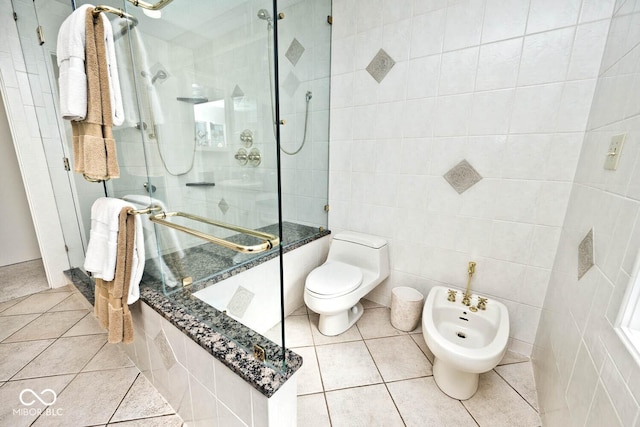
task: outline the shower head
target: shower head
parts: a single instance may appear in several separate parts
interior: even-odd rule
[[[163,80],[167,78],[168,77],[167,73],[163,70],[158,70],[154,76],[152,78],[151,83],[154,84],[158,79]]]
[[[257,17],[262,20],[266,20],[270,25],[272,21],[272,18],[268,11],[265,9],[260,9],[257,14]]]
[[[151,78],[151,84],[155,84],[157,80],[164,80],[168,77],[168,73],[162,69],[159,69]],[[142,71],[141,74],[144,77],[149,77],[150,75],[151,74],[146,71]]]

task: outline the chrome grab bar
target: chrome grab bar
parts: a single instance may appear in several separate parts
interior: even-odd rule
[[[148,217],[152,222],[172,228],[176,229],[215,244],[243,253],[257,253],[269,250],[279,245],[280,243],[279,237],[271,234],[245,228],[213,220],[195,215],[182,212],[163,212],[156,214],[152,214]],[[203,223],[234,231],[264,240],[261,244],[250,246],[244,245],[219,238],[200,231],[164,220],[168,217],[182,217]]]

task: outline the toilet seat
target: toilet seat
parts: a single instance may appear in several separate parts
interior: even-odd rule
[[[362,271],[358,268],[351,265],[336,261],[329,261],[312,271],[307,278],[306,283],[306,290],[312,292],[316,297],[323,298],[330,298],[342,296],[354,290],[362,283],[363,277]]]

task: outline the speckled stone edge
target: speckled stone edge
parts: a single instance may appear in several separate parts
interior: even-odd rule
[[[193,314],[189,313],[183,308],[172,303],[169,299],[150,288],[143,288],[141,292],[141,300],[147,304],[159,314],[175,326],[212,355],[265,396],[270,397],[301,367],[303,362],[302,357],[291,351],[285,349],[285,365],[283,370],[278,370],[254,358],[253,354],[249,353],[237,344],[212,328],[197,319]]]
[[[141,300],[166,319],[264,395],[270,398],[302,365],[302,357],[289,350],[282,351],[282,347],[263,337],[244,325],[224,315],[214,308],[191,295],[192,293],[252,268],[278,256],[280,249],[275,249],[262,256],[238,265],[186,290],[178,292],[168,297],[162,294],[160,283],[141,284]],[[284,224],[288,230],[284,230],[293,241],[282,246],[282,252],[286,253],[329,234],[329,230],[320,230],[314,234],[301,238],[295,231],[302,233],[305,227],[294,224]],[[75,268],[64,272],[76,287],[92,305],[94,301],[94,282],[79,269]],[[257,342],[265,348],[268,360],[285,369],[278,369],[272,365],[258,361],[242,346],[249,347],[248,341]],[[236,337],[247,337],[247,342],[238,343],[218,331],[214,327]],[[215,326],[211,326],[197,319],[196,315],[204,315]]]
[[[185,309],[174,304],[166,297],[151,288],[145,287],[141,289],[140,300],[145,303],[161,316],[179,329],[186,335],[266,397],[271,397],[302,365],[303,361],[302,357],[291,351],[286,349],[284,353],[286,362],[283,370],[279,370],[254,358],[253,354],[249,353],[236,343],[199,320]],[[77,268],[65,272],[75,286],[92,305],[94,300],[93,282]],[[238,328],[245,328],[250,332],[256,333],[236,321]]]

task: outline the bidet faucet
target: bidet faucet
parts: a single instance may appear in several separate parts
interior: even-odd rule
[[[467,306],[470,306],[471,295],[470,290],[471,281],[472,277],[475,272],[476,262],[470,261],[468,265],[468,280],[466,290],[462,300],[462,303]]]

